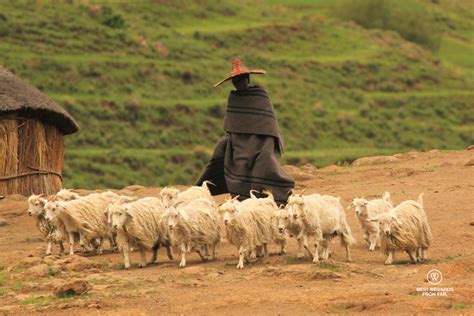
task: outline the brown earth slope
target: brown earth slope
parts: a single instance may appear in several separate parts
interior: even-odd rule
[[[368,252],[352,210],[346,210],[349,223],[358,242],[353,249],[353,263],[345,262],[344,252],[337,242],[332,242],[332,258],[316,266],[308,258],[301,260],[295,258],[296,249],[294,240],[290,241],[287,256],[272,255],[267,259],[246,266],[244,270],[236,270],[237,250],[225,242],[218,250],[218,261],[201,263],[197,255],[189,254],[187,268],[179,269],[177,260],[169,261],[161,250],[158,257],[160,263],[141,269],[124,270],[120,253],[110,253],[100,256],[56,256],[43,257],[44,245],[32,219],[25,215],[26,200],[19,196],[10,196],[0,201],[0,215],[8,224],[0,228],[0,313],[30,314],[33,310],[52,314],[97,314],[105,312],[112,314],[128,315],[157,314],[278,314],[285,315],[323,313],[415,314],[424,313],[447,313],[474,314],[474,296],[474,166],[469,166],[468,161],[474,162],[474,150],[399,154],[392,158],[370,159],[349,167],[334,167],[325,169],[286,167],[297,179],[298,189],[306,189],[307,193],[315,192],[340,196],[345,208],[354,196],[374,198],[389,190],[395,204],[407,199],[416,199],[420,192],[424,193],[425,206],[435,239],[428,253],[429,261],[424,264],[409,264],[406,255],[398,252],[394,265],[384,266],[385,257],[380,251]],[[88,293],[77,296],[56,297],[52,289],[69,280],[85,280],[93,286]],[[434,286],[427,283],[426,276],[431,269],[442,271],[443,279],[436,287],[448,288],[447,296],[424,296],[417,288]],[[156,195],[160,189],[132,186],[122,191],[143,196]],[[138,253],[133,253],[133,262],[138,262]],[[278,247],[273,246],[271,251],[276,252]],[[221,201],[226,197],[222,196],[216,199]]]

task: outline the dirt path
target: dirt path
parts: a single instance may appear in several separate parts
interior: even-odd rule
[[[24,215],[25,201],[20,197],[8,197],[0,201],[0,214],[9,224],[0,228],[0,313],[30,314],[33,310],[52,314],[68,313],[93,315],[105,312],[122,315],[135,315],[165,313],[178,314],[276,314],[285,315],[323,313],[350,314],[360,312],[372,314],[389,313],[417,314],[422,313],[447,313],[474,314],[474,166],[465,166],[466,162],[474,158],[474,151],[407,153],[399,156],[397,161],[331,170],[291,169],[297,179],[298,189],[340,196],[345,207],[355,195],[373,199],[388,190],[395,204],[407,199],[416,199],[419,193],[424,192],[425,207],[434,236],[434,242],[428,253],[429,261],[425,264],[410,264],[405,254],[397,253],[394,265],[384,266],[385,257],[380,251],[368,252],[352,210],[346,210],[349,223],[358,242],[353,249],[353,263],[344,262],[344,250],[335,241],[331,246],[333,254],[332,259],[315,266],[308,258],[301,260],[295,259],[296,248],[294,240],[290,240],[287,256],[274,255],[263,261],[248,265],[241,271],[236,269],[237,251],[225,242],[219,249],[219,261],[201,263],[196,254],[190,254],[187,268],[179,269],[177,260],[170,262],[162,251],[158,257],[158,264],[141,269],[123,270],[121,254],[115,253],[89,257],[82,262],[78,257],[62,265],[58,263],[67,257],[44,259],[48,267],[46,272],[31,272],[28,261],[39,263],[44,246],[31,218]],[[52,294],[53,287],[64,280],[88,280],[92,287],[89,293],[78,296],[58,298]],[[431,269],[442,271],[443,281],[435,287],[447,288],[446,296],[427,297],[416,288],[433,287],[425,279]],[[141,195],[157,195],[159,189],[136,187],[129,188]],[[138,263],[138,253],[133,253],[132,261]],[[271,250],[278,251],[275,245]]]

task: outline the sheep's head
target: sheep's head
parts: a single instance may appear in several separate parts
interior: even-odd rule
[[[28,214],[31,216],[39,216],[43,214],[44,214],[44,207],[47,201],[43,196],[44,195],[36,195],[32,194],[28,199],[28,206],[29,206],[28,210]]]
[[[348,208],[354,207],[356,216],[361,217],[362,217],[367,214],[367,205],[370,203],[364,198],[354,198]]]
[[[378,223],[381,232],[387,236],[391,235],[393,233],[394,229],[400,225],[402,225],[402,222],[395,216],[397,215],[386,213],[384,213],[370,219],[367,219],[368,222]]]
[[[238,196],[235,197],[231,199],[229,199],[222,204],[219,208],[219,213],[222,215],[223,219],[225,225],[228,225],[233,219],[234,218],[237,211]]]
[[[171,206],[173,201],[176,200],[180,191],[178,190],[179,189],[166,187],[161,190],[159,195],[162,201],[162,202],[165,207],[169,207]]]
[[[288,214],[291,218],[296,220],[298,217],[299,212],[304,206],[304,197],[298,194],[292,194],[288,199],[287,206],[286,204],[285,209],[288,213]]]
[[[133,219],[133,215],[129,212],[128,206],[120,205],[112,205],[108,207],[108,208],[105,215],[108,217],[109,222],[115,230],[119,229],[123,229],[128,221],[132,219]]]
[[[284,209],[282,209],[274,212],[276,213],[278,232],[283,233],[287,227],[291,225],[292,221],[292,218],[289,213],[288,210]]]
[[[170,231],[173,231],[179,224],[181,220],[186,220],[189,218],[184,208],[181,208],[169,207],[165,215],[168,220],[168,227]]]
[[[62,206],[62,203],[57,201],[48,201],[45,205],[44,207],[45,211],[45,216],[46,220],[50,221],[50,222],[57,218],[57,217]]]

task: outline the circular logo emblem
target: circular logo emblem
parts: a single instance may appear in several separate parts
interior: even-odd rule
[[[439,270],[433,269],[429,271],[427,275],[427,279],[430,284],[435,285],[439,284],[442,280],[443,279],[442,274]]]

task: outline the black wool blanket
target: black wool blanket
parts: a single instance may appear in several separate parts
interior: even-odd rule
[[[197,185],[201,185],[204,180],[211,181],[215,186],[210,185],[211,194],[216,195],[230,192],[233,196],[238,195],[243,199],[248,198],[250,190],[255,190],[259,191],[270,190],[273,194],[278,204],[285,204],[291,190],[294,186],[294,180],[282,168],[279,162],[280,155],[283,150],[283,141],[272,105],[266,91],[255,85],[244,91],[232,91],[229,96],[224,123],[224,129],[228,134],[220,139],[215,148],[212,156],[204,172],[198,180]]]

